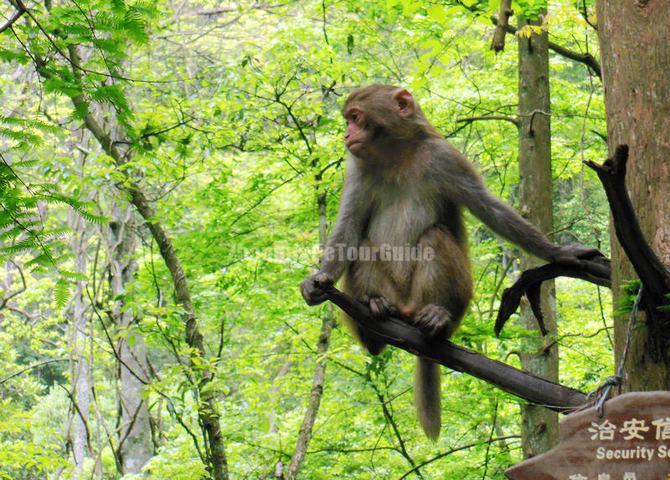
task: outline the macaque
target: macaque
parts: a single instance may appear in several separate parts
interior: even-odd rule
[[[412,96],[406,89],[387,85],[373,85],[352,92],[342,110],[346,123],[345,143],[348,153],[345,181],[336,224],[330,237],[318,272],[301,282],[301,293],[310,306],[325,301],[325,290],[343,277],[342,290],[369,305],[371,313],[381,321],[389,314],[400,312],[429,338],[449,339],[457,329],[472,296],[472,281],[461,209],[463,205],[495,232],[534,255],[551,262],[570,263],[594,256],[598,251],[577,245],[561,246],[554,244],[513,209],[491,194],[472,165],[433,128]],[[440,381],[440,366],[427,359],[417,357],[414,397],[420,423],[428,438],[437,439],[441,428]],[[379,354],[385,345],[368,337],[349,320],[355,335],[371,354]]]

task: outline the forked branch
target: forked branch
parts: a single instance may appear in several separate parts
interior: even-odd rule
[[[499,335],[506,322],[519,307],[522,296],[526,295],[543,335],[548,334],[544,323],[540,300],[541,286],[543,282],[562,276],[582,279],[601,286],[611,288],[610,271],[610,261],[604,257],[597,257],[591,260],[582,260],[574,265],[565,265],[552,263],[524,271],[516,282],[503,292],[495,326],[495,335]]]
[[[670,314],[665,307],[670,293],[670,272],[656,255],[644,237],[625,185],[626,168],[629,154],[628,145],[620,145],[615,149],[615,154],[601,165],[591,162],[585,164],[596,172],[605,190],[612,214],[614,228],[618,240],[645,288],[642,299],[642,305],[648,316],[649,338],[657,354],[666,351],[666,346],[670,345],[670,335],[667,330],[670,325]],[[504,291],[494,331],[499,334],[505,323],[518,307],[522,296],[526,294],[543,334],[546,333],[540,307],[540,290],[542,282],[561,276],[580,278],[598,285],[610,287],[610,262],[602,256],[582,261],[570,266],[549,264],[523,272],[515,284]]]
[[[642,232],[625,185],[626,168],[629,154],[628,145],[619,145],[616,149],[614,156],[601,165],[591,162],[585,164],[596,172],[603,185],[611,209],[615,231],[618,240],[643,284],[644,284],[646,293],[661,301],[654,306],[660,306],[665,302],[664,297],[670,290],[670,273],[667,268],[656,255],[646,240]]]

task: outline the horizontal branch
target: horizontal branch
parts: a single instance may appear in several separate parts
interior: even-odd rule
[[[467,117],[461,118],[456,120],[456,123],[471,123],[477,121],[485,121],[489,120],[498,121],[506,121],[512,123],[518,127],[519,127],[520,123],[519,118],[515,117],[500,115],[486,115],[484,116],[479,116]]]
[[[549,40],[548,45],[549,49],[562,56],[586,65],[600,78],[602,78],[601,66],[595,57],[589,53],[582,53],[576,52]],[[511,34],[516,34],[517,28],[508,24],[505,28],[506,31]],[[494,25],[498,25],[498,18],[492,15],[491,20]]]
[[[192,16],[213,16],[220,15],[228,13],[240,13],[244,12],[248,10],[265,9],[274,9],[283,5],[279,3],[270,4],[272,3],[255,3],[250,5],[242,7],[236,6],[223,7],[213,8],[215,9],[196,11],[189,14]]]
[[[371,339],[392,345],[418,356],[428,359],[452,369],[469,374],[485,381],[507,392],[531,402],[563,413],[583,406],[587,401],[586,395],[582,392],[520,370],[478,353],[447,341],[441,341],[428,338],[421,331],[400,318],[392,316],[384,320],[372,319],[368,307],[357,301],[335,288],[330,288],[327,292],[327,298],[350,316]]]

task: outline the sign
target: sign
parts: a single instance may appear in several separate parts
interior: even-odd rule
[[[505,475],[511,480],[670,480],[670,392],[638,392],[625,394],[607,401],[605,405],[605,415],[600,419],[594,407],[568,415],[560,424],[559,444],[550,451],[532,458],[507,470]]]

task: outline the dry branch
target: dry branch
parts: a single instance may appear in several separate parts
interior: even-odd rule
[[[612,215],[616,236],[630,262],[644,287],[642,298],[642,306],[647,314],[648,332],[651,351],[654,356],[667,355],[667,348],[670,344],[670,335],[667,330],[670,325],[670,312],[658,309],[667,305],[670,292],[670,272],[656,255],[644,237],[625,185],[626,168],[629,152],[628,145],[620,145],[615,149],[615,154],[601,165],[591,162],[585,164],[596,172],[605,190]]]
[[[629,151],[627,145],[621,145],[616,148],[615,155],[606,161],[602,166],[592,162],[585,163],[596,172],[604,187],[611,210],[617,238],[634,268],[649,295],[662,298],[670,291],[670,272],[655,254],[643,235],[625,186],[626,165]]]
[[[587,401],[587,396],[582,392],[553,382],[532,374],[520,370],[450,342],[427,338],[422,332],[401,318],[393,316],[383,320],[373,319],[367,306],[353,299],[335,288],[327,290],[327,298],[351,317],[370,338],[395,346],[418,356],[432,360],[452,369],[472,375],[498,387],[503,390],[533,403],[564,413],[582,407]]]
[[[503,292],[495,326],[495,334],[499,335],[506,322],[519,306],[522,296],[526,294],[543,336],[548,332],[544,324],[540,303],[541,283],[562,276],[582,279],[601,286],[611,287],[609,260],[604,257],[597,257],[591,260],[581,260],[572,265],[567,265],[552,263],[524,271],[516,282]]]

